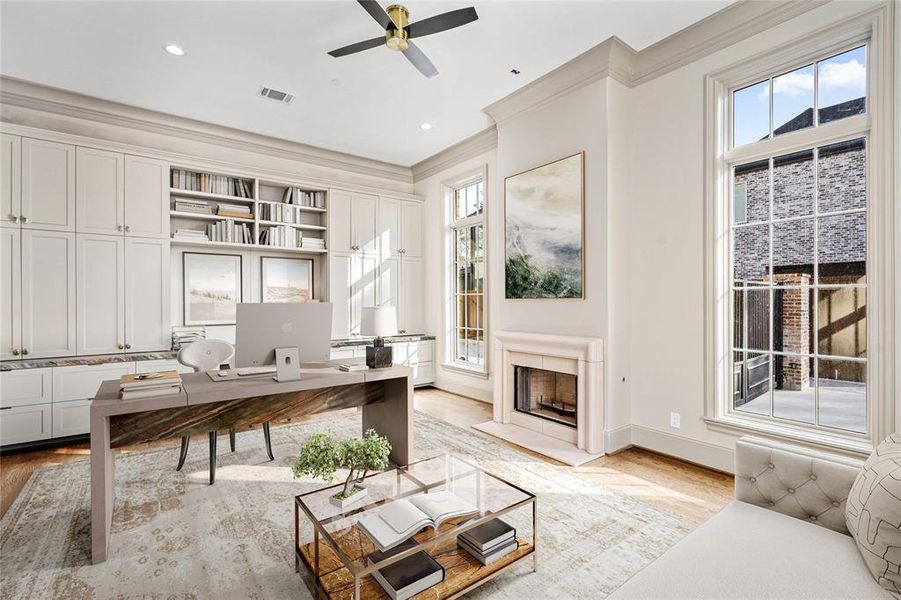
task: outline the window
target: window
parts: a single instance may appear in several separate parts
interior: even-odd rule
[[[707,115],[714,127],[708,132],[708,213],[707,264],[712,274],[708,300],[707,362],[709,389],[706,420],[712,429],[752,431],[829,446],[863,451],[894,428],[892,332],[877,320],[893,302],[893,247],[890,227],[880,223],[892,217],[892,195],[887,176],[891,169],[890,120],[885,107],[891,99],[891,81],[875,79],[870,64],[884,46],[877,34],[883,14],[861,16],[804,43],[785,47],[781,58],[774,52],[707,77]]]
[[[470,370],[484,372],[486,364],[485,289],[486,265],[485,254],[484,177],[481,176],[450,187],[450,282],[451,300],[448,313],[449,337],[448,359],[451,364]]]

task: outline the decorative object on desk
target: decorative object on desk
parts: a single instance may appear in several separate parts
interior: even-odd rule
[[[584,254],[583,249],[584,227],[583,223],[584,201],[583,168],[584,152],[505,178],[506,299],[554,298],[584,298]]]
[[[305,443],[293,467],[294,477],[306,475],[321,478],[330,483],[334,478],[337,469],[349,469],[342,491],[330,497],[331,502],[342,509],[366,496],[367,490],[361,485],[368,471],[387,469],[391,446],[386,437],[379,436],[375,429],[368,429],[362,438],[348,438],[341,441],[336,441],[332,432],[315,434]]]
[[[366,346],[366,365],[371,368],[386,368],[392,366],[393,362],[392,347],[385,346],[383,338],[397,334],[397,319],[395,306],[378,306],[376,307],[363,307],[361,322],[361,335],[374,337],[373,346]]]
[[[289,347],[285,348],[275,348],[276,364],[276,374],[274,379],[279,382],[295,381],[301,379],[299,348],[295,347]]]
[[[183,260],[184,325],[236,325],[236,304],[242,300],[242,259],[241,255],[184,252]]]
[[[372,573],[373,577],[389,596],[393,600],[406,600],[427,589],[443,581],[445,577],[445,570],[438,562],[425,551],[419,551],[406,558],[376,570]],[[367,556],[367,564],[374,565],[402,552],[412,549],[419,544],[414,540],[410,539],[387,552],[376,551]]]
[[[280,258],[272,257],[261,257],[261,293],[262,303],[309,302],[313,297],[313,259]]]

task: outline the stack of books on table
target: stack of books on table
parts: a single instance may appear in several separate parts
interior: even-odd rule
[[[406,558],[375,571],[371,574],[392,600],[405,600],[443,581],[445,577],[445,569],[425,551],[419,551]],[[417,546],[417,541],[410,539],[400,545],[388,551],[377,551],[367,556],[368,564],[375,564],[397,554]]]
[[[494,519],[479,526],[459,534],[457,539],[458,545],[478,560],[485,566],[515,551],[518,547],[515,528],[498,519]]]
[[[212,207],[207,203],[203,201],[198,201],[180,198],[176,198],[174,205],[176,211],[181,212],[185,212],[199,214],[212,214]]]
[[[253,219],[250,206],[242,205],[225,203],[220,202],[218,205],[217,216],[251,219]]]
[[[197,241],[208,242],[209,240],[207,233],[201,230],[189,229],[182,229],[178,228],[175,232],[172,237],[173,240],[188,241]]]
[[[128,374],[121,377],[120,382],[121,399],[125,400],[177,394],[181,391],[182,379],[176,370],[136,374]]]

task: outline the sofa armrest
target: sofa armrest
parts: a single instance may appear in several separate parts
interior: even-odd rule
[[[737,500],[756,505],[804,520],[809,521],[848,535],[845,519],[845,509],[850,489],[864,461],[841,455],[828,453],[799,446],[752,437],[742,437],[736,442],[735,461],[735,491]]]

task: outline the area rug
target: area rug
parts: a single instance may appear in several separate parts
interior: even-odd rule
[[[290,467],[303,441],[312,433],[331,430],[342,436],[359,435],[360,417],[352,414],[272,428],[275,462],[267,461],[261,431],[238,433],[238,452],[220,451],[216,484],[207,486],[207,445],[193,442],[184,470],[176,473],[177,447],[131,453],[117,457],[117,500],[108,562],[90,565],[89,464],[85,461],[36,470],[0,524],[0,588],[3,598],[255,598],[311,598],[302,578],[294,572],[293,537],[293,496],[323,485],[314,479],[293,479]],[[539,496],[539,570],[533,574],[529,564],[521,563],[470,594],[470,598],[528,599],[603,598],[684,536],[693,526],[686,520],[569,473],[565,469],[527,455],[479,432],[456,427],[417,412],[415,416],[415,457],[422,458],[448,453],[463,455]]]

